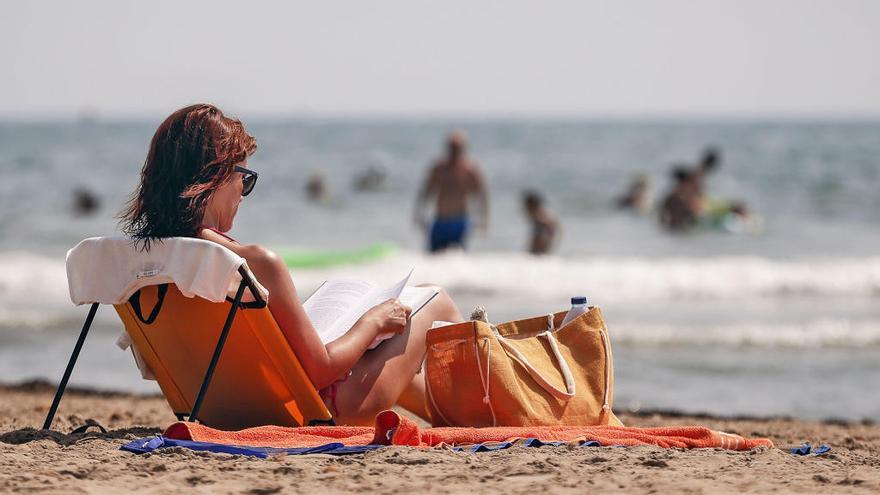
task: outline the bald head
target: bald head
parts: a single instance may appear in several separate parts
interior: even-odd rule
[[[460,130],[454,130],[449,133],[447,140],[447,149],[450,160],[454,161],[464,155],[467,147],[467,138],[465,133]]]

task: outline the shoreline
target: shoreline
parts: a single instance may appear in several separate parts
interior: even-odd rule
[[[637,411],[623,409],[619,412],[615,409],[616,414],[634,418],[647,418],[660,417],[672,419],[677,418],[684,418],[703,421],[740,421],[769,422],[774,421],[807,422],[825,425],[848,426],[877,426],[878,422],[871,418],[851,419],[832,417],[816,419],[808,419],[785,415],[757,415],[741,414],[725,415],[709,413],[704,411],[688,411],[676,409],[660,408],[641,408]],[[68,385],[65,392],[64,398],[69,394],[86,397],[122,397],[152,399],[164,399],[160,393],[143,393],[76,385]],[[57,384],[45,379],[30,379],[17,382],[0,382],[0,393],[11,392],[45,393],[50,395],[55,393]]]
[[[124,442],[157,434],[175,420],[163,397],[156,394],[135,394],[70,386],[62,401],[51,432],[39,431],[56,387],[46,381],[40,380],[0,385],[0,492],[31,491],[74,493],[117,493],[121,490],[154,492],[255,493],[308,492],[347,493],[357,491],[384,493],[454,493],[497,490],[507,493],[533,493],[536,487],[555,493],[582,493],[586,487],[607,491],[650,492],[730,492],[757,491],[870,493],[880,491],[880,425],[856,422],[816,421],[787,418],[721,418],[667,411],[620,412],[620,418],[629,426],[699,425],[736,434],[771,438],[777,447],[738,452],[715,449],[678,450],[653,447],[514,447],[501,451],[470,454],[441,449],[384,448],[364,454],[337,457],[325,455],[277,456],[265,460],[171,448],[140,456],[118,450]],[[833,451],[821,456],[793,456],[788,449],[804,442],[829,444]],[[107,428],[106,434],[93,428],[82,434],[67,434],[91,419]]]

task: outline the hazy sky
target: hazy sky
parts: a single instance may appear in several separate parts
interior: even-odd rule
[[[190,102],[209,101],[240,115],[310,113],[342,115],[449,115],[677,116],[766,116],[831,115],[880,116],[880,1],[754,0],[536,1],[331,1],[287,2],[235,1],[0,1],[0,116],[73,115],[88,109],[109,116],[161,115]]]

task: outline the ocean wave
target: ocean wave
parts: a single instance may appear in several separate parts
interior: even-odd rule
[[[401,252],[375,263],[311,270],[295,270],[291,272],[302,297],[307,297],[324,279],[345,276],[358,276],[389,285],[415,267],[412,282],[432,282],[443,286],[459,301],[485,303],[495,315],[518,315],[536,308],[557,308],[572,295],[587,294],[601,305],[616,307],[610,326],[614,342],[624,344],[758,346],[880,346],[880,313],[870,310],[854,316],[844,311],[825,311],[820,304],[807,303],[814,313],[810,318],[797,314],[798,308],[788,308],[787,298],[812,301],[867,301],[861,308],[869,307],[880,292],[880,257],[797,260],[777,260],[756,257],[668,258],[595,257],[590,259],[540,258],[514,253],[450,253],[435,257],[413,252]],[[64,261],[19,252],[0,255],[0,331],[7,334],[22,330],[67,331],[82,324],[86,309],[74,307],[69,299]],[[692,300],[736,307],[736,319],[720,313],[695,313],[707,304],[691,305]],[[639,314],[626,308],[674,307],[674,311],[660,317],[644,309]],[[102,325],[119,325],[113,311],[101,311],[97,322]],[[762,311],[748,311],[761,305]]]
[[[64,259],[58,260],[22,252],[12,252],[10,253],[0,253],[0,315],[4,311],[13,311],[17,308],[26,309],[33,311],[70,306]]]
[[[860,348],[880,346],[880,320],[854,320],[842,318],[822,318],[804,322],[773,322],[755,321],[691,325],[680,325],[634,321],[617,321],[610,324],[609,332],[613,344],[677,346],[706,346],[776,348],[825,348],[829,347]]]
[[[415,266],[413,280],[438,284],[453,293],[473,293],[545,300],[565,300],[575,294],[601,295],[602,300],[615,302],[683,300],[720,300],[801,296],[832,297],[875,297],[880,294],[880,257],[789,260],[736,256],[708,258],[649,258],[598,256],[587,259],[574,259],[559,257],[537,257],[516,253],[452,253],[436,256],[405,252],[376,264],[316,271],[297,271],[293,277],[307,286],[316,286],[327,277],[353,274],[373,279],[387,279],[388,274],[404,273]]]
[[[375,263],[309,270],[305,269],[293,270],[293,276],[301,292],[308,293],[329,277],[357,276],[389,283],[414,268],[413,281],[435,283],[452,292],[506,295],[542,299],[557,299],[580,293],[601,294],[602,300],[619,302],[638,301],[737,299],[799,296],[874,297],[880,295],[880,257],[783,260],[755,257],[732,256],[709,258],[650,258],[599,256],[583,259],[556,257],[537,257],[516,253],[451,253],[435,256],[405,251]],[[0,309],[21,305],[32,308],[70,306],[64,261],[20,252],[0,253]]]

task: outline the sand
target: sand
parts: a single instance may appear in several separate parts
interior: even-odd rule
[[[770,437],[778,447],[738,453],[712,449],[680,450],[647,447],[631,448],[517,447],[503,451],[474,454],[458,453],[440,449],[422,450],[394,447],[352,456],[281,456],[265,460],[236,456],[193,452],[176,448],[139,456],[118,450],[126,440],[157,434],[174,419],[162,397],[72,390],[65,397],[51,433],[39,431],[53,391],[47,384],[0,385],[0,493],[39,492],[68,493],[118,493],[125,490],[152,493],[239,493],[262,494],[295,492],[446,493],[481,492],[514,493],[582,493],[590,489],[636,493],[710,493],[751,491],[880,493],[880,427],[869,423],[817,422],[780,418],[723,418],[665,413],[619,414],[628,426],[696,424],[748,436]],[[831,444],[832,452],[822,456],[794,457],[787,448],[805,442]],[[92,418],[107,428],[108,433],[62,434]]]

